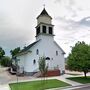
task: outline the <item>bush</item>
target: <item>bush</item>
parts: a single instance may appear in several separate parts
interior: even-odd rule
[[[0,60],[0,64],[5,67],[10,67],[11,65],[11,61],[10,57],[6,56],[2,57],[2,59]]]

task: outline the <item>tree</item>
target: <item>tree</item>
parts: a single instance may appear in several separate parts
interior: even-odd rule
[[[18,47],[14,49],[10,51],[10,52],[12,56],[12,57],[19,53],[20,51],[20,47]]]
[[[41,73],[41,76],[44,77],[44,80],[42,80],[42,90],[45,90],[45,76],[47,72],[48,68],[48,66],[46,64],[46,59],[43,55],[43,57],[40,57],[39,60],[39,69]]]
[[[46,60],[44,56],[42,57],[40,57],[39,60],[39,69],[41,73],[41,75],[45,77],[46,74],[48,69],[48,66],[46,66]]]
[[[2,57],[2,59],[0,60],[0,64],[3,66],[8,67],[11,65],[11,61],[10,57],[6,56]]]
[[[3,47],[0,47],[0,63],[2,66],[6,66],[6,67],[11,65],[11,61],[10,57],[7,56],[3,56],[5,55],[5,51],[1,48]]]
[[[5,52],[2,48],[1,46],[0,48],[0,60],[5,54]]]
[[[87,43],[86,45],[85,42],[79,42],[79,41],[75,44],[74,48],[73,46],[70,54],[69,54],[67,62],[68,69],[76,71],[80,71],[84,72],[84,76],[86,77],[86,74],[89,72],[90,68],[90,47]]]

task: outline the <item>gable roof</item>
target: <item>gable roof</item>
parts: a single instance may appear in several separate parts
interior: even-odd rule
[[[61,49],[62,53],[62,54],[66,54],[62,48],[54,41],[55,44]]]
[[[21,52],[26,51],[32,47],[33,46],[41,40],[37,40],[39,41],[36,41],[27,46],[23,49],[22,48]]]
[[[45,9],[46,8],[44,8],[40,15],[48,15],[49,17],[49,15]]]
[[[45,7],[40,14],[37,18],[37,19],[41,16],[45,16],[43,15],[50,17],[52,20],[52,18],[47,12],[45,9]]]
[[[24,54],[28,52],[32,52],[28,50],[30,49],[30,48],[34,46],[34,45],[40,41],[39,39],[38,41],[36,41],[25,47],[23,47],[25,48],[21,50],[16,56],[18,56]]]

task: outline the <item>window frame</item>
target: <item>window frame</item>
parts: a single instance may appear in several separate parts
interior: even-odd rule
[[[44,24],[42,27],[42,31],[43,33],[47,33],[47,30],[46,32],[47,28]]]
[[[40,34],[40,27],[41,26],[37,27],[36,31],[36,35]]]
[[[56,51],[56,56],[58,56],[58,51]]]
[[[50,57],[46,57],[46,60],[50,60]]]
[[[39,55],[39,50],[37,48],[36,53],[36,55]]]
[[[53,28],[51,27],[49,27],[49,34],[53,34]]]
[[[36,64],[36,60],[34,58],[33,63],[34,64]]]

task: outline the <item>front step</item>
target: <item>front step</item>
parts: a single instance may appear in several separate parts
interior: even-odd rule
[[[60,76],[60,70],[49,70],[45,76],[45,77],[56,76]],[[39,72],[36,73],[32,76],[37,77],[42,77],[41,74],[40,70]]]
[[[33,77],[40,77],[41,76],[41,72],[39,70],[37,73],[33,74]]]

